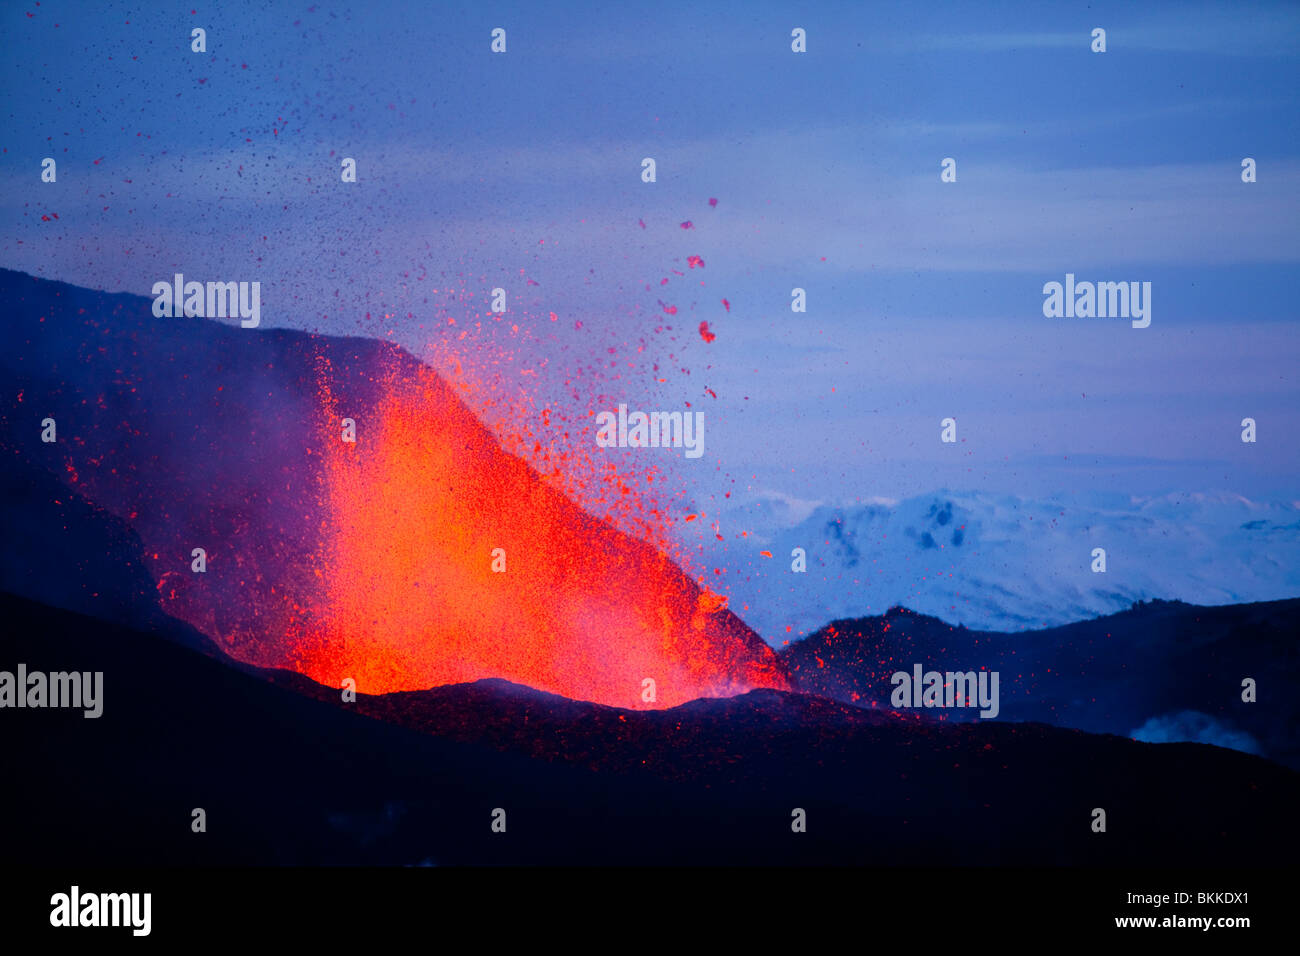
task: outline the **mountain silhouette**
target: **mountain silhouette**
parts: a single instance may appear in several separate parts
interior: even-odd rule
[[[897,607],[880,616],[835,621],[782,649],[781,656],[800,689],[864,707],[891,708],[891,675],[920,663],[927,672],[998,671],[1000,678],[1000,719],[1041,722],[1128,737],[1152,720],[1154,734],[1163,720],[1184,713],[1202,714],[1200,740],[1241,748],[1246,735],[1258,745],[1253,750],[1300,769],[1300,704],[1289,690],[1300,677],[1294,637],[1300,632],[1300,599],[1210,607],[1158,600],[1136,604],[1129,611],[1048,629],[1010,633],[972,630]],[[913,710],[951,720],[978,719],[975,709]],[[1253,704],[1242,700],[1242,681],[1251,677],[1260,689]],[[1169,734],[1152,739],[1190,739]]]

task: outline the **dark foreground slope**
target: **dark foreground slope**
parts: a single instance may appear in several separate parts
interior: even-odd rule
[[[358,706],[420,726],[425,732],[354,714],[322,687],[320,701],[159,637],[4,595],[0,669],[104,671],[104,715],[96,720],[55,710],[0,710],[7,783],[0,791],[3,864],[422,863],[1078,864],[1279,865],[1300,850],[1293,813],[1300,800],[1300,775],[1260,758],[1202,745],[1153,745],[1036,725],[922,725],[798,695],[766,691],[649,714],[581,704],[494,681],[366,701]],[[1092,833],[1088,825],[1093,807],[1107,810],[1108,832]],[[190,832],[191,809],[207,810],[208,833]],[[491,833],[491,813],[499,806],[507,811],[507,833]],[[807,811],[807,833],[791,833],[791,810]]]
[[[1145,603],[1121,613],[1050,629],[1012,633],[974,631],[896,607],[882,616],[836,621],[780,652],[800,690],[867,707],[890,707],[891,675],[922,663],[925,670],[948,671],[988,670],[1000,673],[1000,720],[1031,721],[1128,736],[1142,729],[1143,740],[1198,739],[1261,754],[1300,770],[1300,699],[1292,691],[1300,682],[1300,599],[1210,607],[1163,601]],[[1247,677],[1257,682],[1257,701],[1242,701],[1242,681]],[[946,710],[949,719],[973,719],[974,711]]]

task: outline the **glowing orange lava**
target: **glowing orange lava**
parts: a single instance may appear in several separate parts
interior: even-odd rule
[[[570,697],[627,707],[672,706],[700,696],[734,694],[759,686],[786,688],[784,673],[771,651],[725,608],[725,600],[696,586],[666,555],[584,512],[540,478],[525,462],[505,452],[441,379],[427,370],[414,380],[391,381],[352,445],[339,441],[336,413],[327,394],[321,557],[324,593],[311,618],[295,632],[296,668],[330,687],[351,676],[362,693],[382,693],[497,676]],[[654,681],[654,702],[648,700],[647,677]]]

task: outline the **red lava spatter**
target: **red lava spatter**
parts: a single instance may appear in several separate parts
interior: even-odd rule
[[[378,312],[356,344],[300,345],[255,369],[215,331],[176,339],[174,357],[186,367],[185,403],[209,412],[178,424],[159,393],[134,413],[153,425],[109,446],[95,496],[131,521],[147,545],[163,608],[207,633],[235,658],[263,666],[293,668],[332,688],[351,677],[362,693],[382,693],[495,676],[575,698],[626,707],[666,707],[704,696],[789,686],[784,664],[704,583],[724,581],[718,568],[693,568],[689,539],[717,535],[717,526],[672,478],[673,457],[620,456],[594,443],[594,416],[643,389],[652,396],[672,368],[689,375],[686,345],[696,346],[690,324],[676,331],[654,309],[650,326],[633,329],[581,321],[551,302],[530,314],[436,313],[441,349],[466,361],[441,375],[373,342],[391,335],[396,314]],[[192,426],[194,448],[228,447],[224,427],[237,428],[240,453],[221,463],[226,482],[194,483],[190,456],[155,450],[183,425]],[[608,336],[546,382],[567,400],[557,408],[536,385],[556,351],[534,348],[546,336]],[[218,381],[206,392],[214,354],[267,402],[244,401]],[[296,368],[317,358],[315,395],[304,403]],[[209,548],[210,574],[194,576],[186,562],[195,542]],[[115,382],[133,378],[133,352],[112,358]],[[340,441],[340,421],[347,416],[359,424],[356,444]],[[642,699],[647,677],[655,682],[655,702]],[[506,571],[492,570],[498,548]],[[686,525],[686,511],[702,512]]]
[[[578,413],[537,406],[526,389],[506,394],[476,354],[476,370],[454,361],[455,374],[446,382],[431,373],[390,383],[366,435],[364,455],[355,447],[327,441],[324,513],[333,516],[323,540],[327,616],[299,635],[300,669],[322,680],[358,679],[358,688],[406,689],[497,676],[564,695],[622,706],[645,706],[640,697],[645,677],[656,681],[656,706],[669,706],[705,695],[788,685],[783,666],[726,607],[726,599],[681,571],[689,566],[675,532],[679,512],[663,502],[674,497],[657,465],[633,468],[596,449],[593,422],[596,412],[611,405],[609,373],[590,369],[585,400],[570,379]],[[492,431],[482,427],[457,396],[474,408],[494,407]],[[321,395],[327,421],[338,421],[326,388]],[[644,340],[618,348],[640,356]],[[504,562],[505,572],[493,571],[494,553]],[[690,256],[689,267],[704,266],[702,257]],[[706,343],[716,337],[701,324]]]
[[[325,461],[322,508],[322,600],[317,613],[294,629],[296,668],[328,686],[351,676],[361,692],[377,693],[497,677],[575,698],[628,707],[641,706],[645,678],[655,681],[656,706],[672,706],[701,696],[732,694],[756,687],[787,687],[783,669],[769,649],[725,609],[725,598],[698,587],[663,553],[591,517],[550,486],[522,461],[505,453],[446,385],[432,372],[389,384],[362,446],[340,443],[333,434],[337,416],[326,388],[322,394]]]

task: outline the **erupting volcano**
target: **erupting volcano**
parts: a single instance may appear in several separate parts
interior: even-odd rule
[[[574,698],[627,707],[670,706],[696,698],[789,684],[774,653],[713,594],[700,588],[666,554],[582,510],[501,444],[428,366],[386,343],[278,331],[254,333],[198,319],[155,319],[146,299],[90,293],[7,273],[15,309],[6,362],[20,389],[8,416],[10,428],[52,414],[62,435],[43,464],[92,501],[126,520],[142,538],[164,609],[208,634],[233,656],[257,665],[293,668],[331,687],[351,677],[361,692],[380,693],[496,676]],[[189,560],[194,547],[205,548],[207,571],[195,574]],[[356,442],[342,441],[342,419],[356,422]]]

